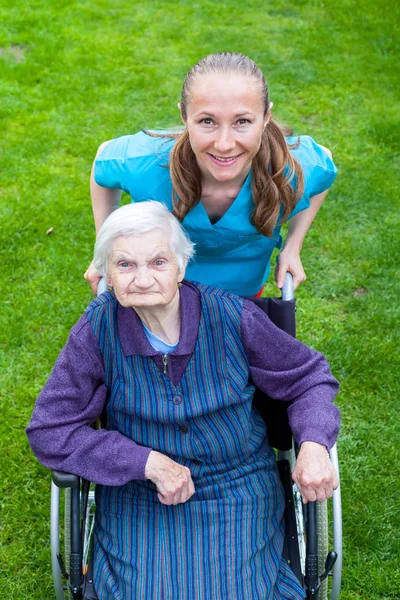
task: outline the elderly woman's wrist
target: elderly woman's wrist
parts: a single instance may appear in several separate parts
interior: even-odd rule
[[[328,448],[326,444],[315,441],[309,440],[303,440],[300,445],[300,450],[302,447],[305,451],[307,449],[309,450],[318,451],[322,449],[326,452],[328,452]]]
[[[148,462],[148,458],[153,450],[151,448],[140,446],[139,454],[136,458],[136,463],[135,468],[137,472],[137,476],[135,479],[143,481],[147,479],[146,474],[146,466]]]
[[[150,450],[150,451],[147,458],[144,470],[144,479],[151,480],[153,481],[156,478],[157,474],[157,458],[158,452],[153,450]]]

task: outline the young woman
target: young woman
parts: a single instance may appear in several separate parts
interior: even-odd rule
[[[291,219],[285,244],[281,252],[276,277],[278,287],[282,287],[286,271],[291,271],[296,288],[306,278],[299,254],[304,238],[336,175],[330,152],[307,136],[290,137],[290,132],[276,123],[271,116],[272,105],[264,76],[255,63],[247,57],[236,53],[220,53],[207,56],[190,70],[184,82],[179,107],[185,127],[181,134],[159,134],[144,132],[115,139],[100,146],[92,170],[91,187],[96,233],[108,215],[118,206],[122,190],[130,194],[134,202],[152,199],[162,202],[177,216],[196,247],[196,260],[188,265],[186,277],[242,295],[258,295],[268,277],[270,258],[275,247],[281,247],[280,224]],[[95,291],[100,276],[92,263],[84,275]]]

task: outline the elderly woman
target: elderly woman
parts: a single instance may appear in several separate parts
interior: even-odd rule
[[[100,229],[95,249],[95,266],[107,279],[111,290],[94,300],[71,331],[70,336],[36,404],[27,433],[36,457],[47,467],[71,472],[96,482],[95,587],[100,599],[214,600],[220,598],[252,600],[304,598],[303,591],[282,556],[284,502],[273,451],[267,443],[265,423],[252,404],[255,385],[275,399],[292,402],[289,411],[290,424],[301,451],[293,475],[305,500],[326,499],[338,483],[326,450],[334,444],[339,425],[339,412],[332,402],[339,388],[323,356],[277,329],[252,302],[223,291],[182,280],[194,248],[176,219],[160,202],[147,202],[122,207],[111,214]],[[91,424],[105,410],[108,428],[94,431]]]

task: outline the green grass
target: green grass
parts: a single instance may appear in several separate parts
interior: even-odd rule
[[[342,386],[338,402],[342,412],[342,428],[339,446],[344,514],[343,600],[379,600],[400,598],[399,485],[398,351],[399,211],[399,115],[396,43],[398,47],[398,6],[394,1],[348,0],[330,4],[321,0],[277,1],[168,1],[136,2],[16,0],[12,6],[0,0],[0,150],[1,259],[2,307],[0,314],[0,455],[0,599],[46,599],[53,598],[48,545],[49,475],[33,458],[23,432],[36,398],[72,326],[92,296],[82,276],[90,260],[94,239],[87,180],[95,151],[102,141],[146,127],[166,126],[179,123],[177,107],[182,79],[190,66],[208,52],[227,50],[242,51],[255,59],[267,75],[277,117],[332,149],[340,174],[306,241],[302,256],[309,280],[298,290],[298,337],[326,354]]]

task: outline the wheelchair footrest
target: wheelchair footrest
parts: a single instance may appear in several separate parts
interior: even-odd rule
[[[86,580],[84,587],[84,596],[83,600],[98,600],[98,597],[94,589],[93,581],[91,578],[90,580]]]

